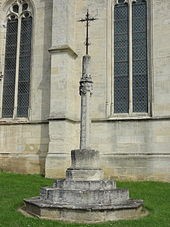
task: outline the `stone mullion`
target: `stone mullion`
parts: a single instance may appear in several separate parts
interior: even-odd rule
[[[133,111],[133,70],[132,59],[133,55],[132,48],[132,4],[133,0],[129,0],[128,4],[129,4],[129,32],[129,114],[131,115]]]
[[[18,99],[18,89],[19,73],[19,64],[20,52],[20,48],[21,32],[21,17],[18,17],[18,28],[17,43],[17,48],[16,63],[16,67],[15,82],[15,91],[14,102],[14,106],[13,119],[17,117],[17,113]],[[19,16],[21,12],[21,6],[19,9]]]
[[[114,23],[113,19],[114,5],[112,0],[108,0],[107,4],[106,21],[107,19],[106,24],[107,28],[106,33],[107,42],[106,55],[107,62],[106,73],[106,104],[105,115],[106,117],[110,117],[113,113],[114,111],[112,103],[113,103],[113,80],[114,82],[113,73],[113,69],[112,64],[114,65],[113,53],[113,49],[114,37],[113,38],[114,32]],[[111,29],[110,30],[110,25],[113,28]]]
[[[2,66],[2,71],[1,73],[2,77],[1,88],[1,92],[0,96],[1,94],[0,98],[1,96],[0,103],[0,118],[2,118],[2,111],[3,95],[3,86],[4,88],[3,84],[4,82],[3,75],[4,77],[5,63],[5,54],[6,38],[6,32],[7,26],[4,26],[5,28],[2,33],[3,38],[2,45],[2,55],[1,53],[2,59],[2,64],[1,68]]]
[[[151,7],[151,2],[146,1],[147,13],[147,46],[148,52],[147,50],[147,55],[148,71],[147,69],[148,77],[148,114],[152,114],[152,106],[153,108],[152,103],[155,101],[151,98],[153,98],[152,79],[150,75],[152,75],[151,64],[151,54],[150,50],[151,52],[150,46],[151,48],[151,42],[149,41],[151,41],[150,37],[151,39],[152,27],[150,25],[152,14],[150,13]],[[149,22],[149,27],[148,25]],[[149,46],[149,50],[148,48]]]

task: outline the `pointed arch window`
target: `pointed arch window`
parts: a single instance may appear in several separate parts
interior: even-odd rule
[[[28,2],[23,0],[19,1],[14,2],[9,9],[7,16],[6,44],[5,53],[5,59],[4,76],[3,89],[2,112],[2,117],[7,118],[24,117],[28,117],[29,103],[30,79],[31,52],[32,27],[32,13],[31,8]]]
[[[148,69],[147,36],[147,0],[116,0],[114,8],[114,90],[114,113],[125,113],[129,114],[138,113],[148,113]]]

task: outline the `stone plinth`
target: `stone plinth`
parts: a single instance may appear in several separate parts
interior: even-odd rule
[[[101,169],[74,169],[68,168],[70,169],[67,169],[66,173],[66,177],[71,180],[76,181],[84,180],[85,181],[92,181],[99,180],[103,179],[103,170]]]
[[[71,167],[66,170],[66,178],[75,181],[82,181],[80,180],[87,181],[91,181],[102,180],[104,175],[103,170],[99,168],[99,152],[95,150],[87,149],[79,149],[75,150],[72,150],[71,153],[71,159],[72,163]]]
[[[98,169],[99,167],[99,151],[88,149],[78,149],[76,150],[72,150],[71,153],[71,158],[72,164],[71,168],[76,169]]]

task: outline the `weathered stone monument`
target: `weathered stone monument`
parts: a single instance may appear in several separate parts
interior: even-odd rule
[[[71,151],[71,167],[66,170],[66,179],[61,179],[57,180],[52,187],[45,187],[41,189],[40,196],[24,200],[25,204],[25,211],[30,214],[43,218],[67,221],[82,222],[99,222],[111,220],[118,220],[123,219],[136,218],[142,215],[143,204],[143,200],[135,200],[129,199],[129,191],[126,189],[118,189],[115,182],[111,180],[103,180],[103,171],[99,166],[99,152],[90,148],[90,98],[92,94],[93,84],[90,72],[90,57],[88,54],[88,29],[89,21],[95,20],[95,18],[90,18],[87,10],[86,18],[81,20],[86,22],[87,35],[86,40],[86,54],[83,58],[82,67],[82,77],[80,81],[81,109],[80,141],[80,149],[74,150]]]

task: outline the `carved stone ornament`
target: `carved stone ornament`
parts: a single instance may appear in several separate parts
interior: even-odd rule
[[[7,14],[7,18],[10,20],[20,18],[18,17],[24,18],[31,17],[32,15],[32,11],[30,6],[28,2],[24,0],[18,0],[14,2],[10,7]]]
[[[90,94],[91,95],[92,95],[93,87],[93,82],[91,76],[92,75],[88,75],[86,74],[84,75],[83,75],[80,81],[80,86],[79,91],[80,95],[86,95],[88,91]]]

